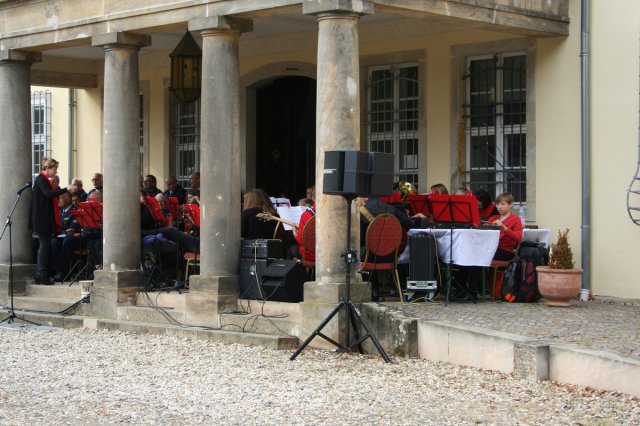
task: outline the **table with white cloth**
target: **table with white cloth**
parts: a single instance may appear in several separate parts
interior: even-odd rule
[[[436,236],[438,256],[446,263],[464,266],[490,266],[499,243],[500,231],[491,229],[455,229],[427,228],[425,229],[412,229],[408,230],[408,236],[423,234],[430,234]],[[538,242],[549,246],[550,234],[550,229],[531,229],[525,228],[523,234],[523,241]],[[408,263],[410,258],[409,243],[399,258],[398,263]]]
[[[490,265],[498,245],[500,233],[499,230],[455,229],[445,229],[427,228],[425,229],[410,229],[408,232],[409,239],[412,235],[427,234],[433,234],[436,238],[438,256],[446,263],[452,263],[464,266],[488,266]],[[399,263],[408,263],[410,258],[409,243],[399,259]]]

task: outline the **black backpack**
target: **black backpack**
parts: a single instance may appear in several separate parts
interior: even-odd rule
[[[523,241],[520,245],[514,257],[510,262],[504,274],[501,292],[502,299],[509,302],[537,302],[540,298],[537,282],[537,274],[536,267],[548,264],[548,250],[542,244]]]

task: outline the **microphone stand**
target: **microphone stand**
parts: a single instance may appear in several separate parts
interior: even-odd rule
[[[14,295],[13,272],[12,245],[12,219],[15,209],[25,187],[16,193],[17,196],[10,213],[7,217],[4,229],[0,235],[0,239],[1,241],[8,227],[9,230],[9,266],[8,283],[10,298],[10,307],[8,311],[8,316],[0,322],[0,324],[6,322],[9,324],[14,322],[15,318],[24,322],[36,325],[40,325],[32,321],[16,316],[14,308]]]

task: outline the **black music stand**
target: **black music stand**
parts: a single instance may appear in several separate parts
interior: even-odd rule
[[[390,359],[350,298],[350,263],[358,263],[357,252],[351,249],[350,243],[351,223],[351,208],[352,202],[356,197],[354,194],[343,195],[347,205],[346,251],[340,255],[344,258],[345,266],[345,277],[346,283],[344,293],[340,302],[289,358],[293,361],[302,352],[315,337],[319,336],[344,351],[351,352],[357,347],[362,354],[362,349],[361,344],[368,338],[370,338],[375,347],[383,358],[385,362],[390,363]],[[343,307],[348,311],[345,326],[345,344],[340,343],[322,333],[322,330]],[[367,333],[359,337],[356,322],[360,323]],[[352,344],[350,334],[350,325],[354,328],[355,340]]]
[[[15,314],[14,305],[14,293],[13,272],[12,249],[12,217],[18,202],[22,194],[24,188],[16,193],[17,196],[10,212],[7,218],[4,229],[0,235],[0,241],[8,227],[9,231],[9,268],[8,283],[10,298],[10,306],[8,312],[8,316],[2,320],[0,322],[1,323],[7,322],[8,324],[13,323],[16,318],[24,322],[36,325],[40,325],[32,321],[20,317]]]
[[[446,225],[442,227],[449,230],[450,239],[449,246],[449,259],[448,266],[449,272],[447,278],[447,289],[445,299],[445,305],[447,305],[450,299],[451,284],[455,281],[452,277],[452,270],[451,265],[454,265],[453,254],[453,230],[461,226],[470,228],[474,226],[478,226],[480,222],[477,200],[476,196],[460,195],[432,194],[429,198],[430,209],[433,214],[433,218],[434,222]],[[458,287],[461,284],[457,283]]]

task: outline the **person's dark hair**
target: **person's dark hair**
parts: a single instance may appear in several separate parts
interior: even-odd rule
[[[444,184],[440,183],[431,186],[431,189],[432,193],[437,194],[448,194],[448,192],[447,188]]]
[[[479,189],[474,192],[474,194],[478,201],[482,204],[482,208],[483,210],[488,208],[492,201],[491,195],[485,190],[483,189]]]
[[[190,188],[192,189],[188,189],[187,192],[188,195],[197,196],[199,197],[200,193],[200,191],[196,189]]]

